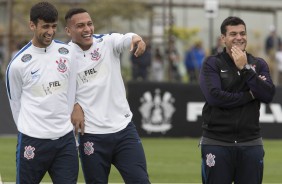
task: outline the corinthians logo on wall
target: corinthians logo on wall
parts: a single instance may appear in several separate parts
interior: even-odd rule
[[[160,89],[156,89],[154,94],[148,91],[146,91],[140,99],[141,103],[139,110],[142,116],[142,120],[141,121],[142,125],[141,126],[147,133],[158,132],[165,134],[166,132],[172,128],[171,122],[171,118],[173,114],[175,111],[175,109],[173,105],[175,99],[173,98],[171,93],[169,92],[165,92],[161,97]]]

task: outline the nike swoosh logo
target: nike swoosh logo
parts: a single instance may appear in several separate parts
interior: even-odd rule
[[[229,71],[227,70],[221,70],[222,73]]]
[[[35,71],[33,71],[35,72],[31,71],[31,75],[32,75],[38,72],[39,70],[39,69]]]

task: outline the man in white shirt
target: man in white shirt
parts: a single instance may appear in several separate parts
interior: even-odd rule
[[[34,34],[32,40],[17,53],[12,60],[9,65],[6,72],[6,81],[7,91],[14,120],[18,130],[18,140],[16,158],[17,174],[16,183],[39,184],[47,171],[54,183],[76,184],[78,175],[78,157],[75,139],[73,131],[73,126],[70,120],[70,116],[72,111],[75,98],[76,80],[76,66],[70,47],[66,44],[52,39],[55,35],[57,26],[58,13],[55,7],[51,4],[47,2],[41,2],[34,5],[30,11],[30,28]]]
[[[68,11],[65,18],[67,24],[66,33],[70,36],[72,41],[69,44],[77,51],[76,55],[79,62],[77,81],[77,85],[76,100],[77,104],[73,113],[77,117],[79,113],[81,118],[72,118],[73,122],[76,127],[82,129],[79,138],[80,144],[79,148],[85,180],[87,184],[98,183],[108,183],[108,178],[112,163],[118,169],[126,183],[139,184],[145,184],[150,183],[148,177],[145,155],[141,141],[134,124],[131,122],[132,118],[132,114],[126,96],[125,88],[121,74],[120,63],[120,54],[131,46],[131,51],[135,45],[137,48],[135,54],[137,57],[144,52],[146,46],[141,37],[133,33],[128,33],[124,35],[115,33],[103,35],[93,35],[94,31],[94,26],[91,18],[85,9],[75,8]],[[83,110],[84,116],[80,109],[80,105]]]

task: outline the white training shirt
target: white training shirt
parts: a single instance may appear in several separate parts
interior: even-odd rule
[[[45,139],[55,139],[63,136],[73,130],[73,126],[70,120],[70,114],[72,111],[75,98],[76,82],[76,71],[77,67],[71,51],[69,45],[53,40],[51,44],[46,48],[40,48],[36,47],[30,42],[18,52],[16,56],[12,60],[9,65],[6,72],[6,83],[7,91],[14,120],[18,129],[18,131],[31,137]]]
[[[79,46],[72,42],[69,43],[77,52],[79,67],[77,79],[77,87],[76,100],[83,109],[85,117],[85,133],[102,134],[115,133],[125,128],[132,119],[132,114],[126,97],[126,93],[121,73],[120,58],[120,54],[124,51],[129,51],[133,33],[122,34],[112,33],[113,34],[101,35],[93,35],[93,44],[89,50],[83,51]]]

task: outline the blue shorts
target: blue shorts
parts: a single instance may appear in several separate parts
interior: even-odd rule
[[[30,137],[21,133],[18,133],[18,142],[16,155],[17,177],[17,184],[39,184],[43,177],[48,172],[54,184],[77,184],[78,171],[79,167],[78,156],[75,139],[73,132],[71,132],[58,139],[53,140],[47,139],[41,139]]]
[[[125,183],[130,184],[149,184],[148,173],[147,174],[146,161],[145,156],[142,144],[136,129],[135,125],[130,122],[126,128],[116,133],[106,134],[88,134],[80,135],[79,138],[80,145],[79,148],[82,167],[86,184],[102,183],[104,184],[108,183],[108,178],[112,164],[115,166],[122,176]]]
[[[263,165],[264,151],[263,146],[223,146],[205,145],[201,145],[202,159],[202,180],[203,184],[220,184],[218,183],[230,184],[234,181],[235,184],[262,184],[263,172],[264,163]]]

